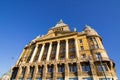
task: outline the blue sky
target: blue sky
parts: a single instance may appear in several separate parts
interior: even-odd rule
[[[46,34],[48,30],[52,27],[61,19],[70,26],[70,29],[73,30],[75,26],[79,32],[81,32],[86,24],[91,26],[93,28],[100,34],[103,39],[104,46],[110,58],[114,60],[116,64],[116,68],[117,74],[120,78],[120,71],[119,67],[120,59],[119,47],[120,43],[120,35],[119,37],[120,31],[120,1],[118,0],[33,0],[0,0],[0,76],[10,69],[15,64],[23,49],[26,44],[28,43],[37,36],[39,35]]]

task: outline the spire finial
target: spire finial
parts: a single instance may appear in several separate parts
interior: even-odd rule
[[[59,22],[58,23],[58,24],[63,23],[63,20],[61,18]]]

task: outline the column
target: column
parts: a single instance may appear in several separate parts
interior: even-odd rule
[[[68,59],[68,50],[69,52],[68,45],[68,39],[66,39],[66,59]]]
[[[38,62],[40,62],[42,57],[45,46],[45,44],[43,44],[41,49],[40,54],[38,60]]]
[[[79,59],[79,54],[78,43],[77,39],[75,39],[75,46],[77,58]]]
[[[58,60],[60,47],[60,41],[57,42],[57,47],[56,56],[56,60]]]
[[[52,42],[50,42],[48,51],[47,56],[47,60],[46,58],[47,62],[49,60],[52,47]]]
[[[35,55],[36,54],[38,49],[38,45],[37,44],[33,53],[29,62],[32,63],[34,59]]]

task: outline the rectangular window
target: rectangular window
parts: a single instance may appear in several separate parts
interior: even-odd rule
[[[75,64],[70,64],[69,67],[69,71],[72,72],[77,72],[77,68]]]
[[[96,47],[93,45],[91,45],[91,49],[94,49]]]
[[[86,58],[86,54],[82,54],[81,57],[82,58]]]
[[[40,67],[39,65],[38,69],[38,73],[42,73],[43,71],[43,67]]]
[[[84,50],[84,47],[82,46],[80,46],[81,50]]]
[[[78,80],[78,78],[69,78],[69,80]]]
[[[102,54],[98,53],[96,55],[97,60],[100,60],[101,59],[101,55]]]
[[[24,76],[26,68],[26,67],[22,67],[22,73]]]
[[[36,78],[36,80],[42,80],[42,78]]]
[[[85,71],[90,72],[90,66],[87,64],[83,64],[82,67],[82,71],[85,72]]]
[[[81,38],[80,41],[81,44],[83,42]]]
[[[64,80],[64,78],[57,78],[57,80]]]
[[[53,73],[53,66],[49,66],[48,68],[48,72],[51,73]]]
[[[45,80],[54,80],[52,78],[48,78]]]
[[[25,80],[23,78],[19,78],[19,80]]]
[[[70,59],[74,59],[75,57],[76,56],[72,55],[71,54]]]
[[[32,80],[32,78],[28,78],[27,80]]]
[[[62,65],[58,65],[58,72],[64,72],[64,66]]]
[[[108,71],[107,65],[105,64],[101,65],[96,66],[98,67],[98,71],[102,71],[105,70],[103,71]]]
[[[90,77],[86,78],[83,78],[83,80],[94,80]]]
[[[106,80],[106,78],[100,78],[100,80]],[[113,79],[107,78],[107,80],[111,80]]]
[[[96,48],[99,48],[98,44],[96,44]]]
[[[30,73],[33,73],[34,69],[34,67],[30,67]]]
[[[69,51],[71,52],[75,52],[75,48],[73,47],[74,48],[70,48]]]

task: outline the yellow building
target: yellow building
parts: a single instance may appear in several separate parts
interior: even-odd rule
[[[16,64],[13,68],[13,70],[11,78],[13,80],[57,80],[117,80],[117,78],[115,70],[115,63],[109,58],[105,49],[104,48],[102,41],[102,39],[96,31],[89,26],[86,25],[82,32],[77,32],[75,28],[74,31],[70,31],[69,27],[66,23],[65,25],[61,19],[55,26],[50,29],[46,35],[40,36],[37,37],[33,40],[27,45],[25,47],[18,60]]]

